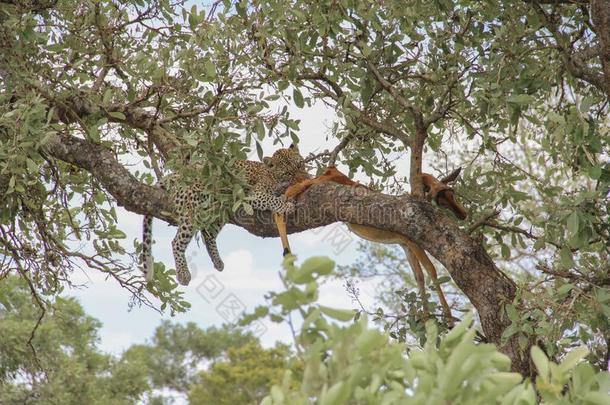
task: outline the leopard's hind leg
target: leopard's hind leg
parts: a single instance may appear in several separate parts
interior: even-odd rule
[[[214,268],[218,271],[223,271],[224,265],[217,246],[216,239],[218,232],[216,231],[201,230],[201,235],[203,239],[209,256],[212,261]]]

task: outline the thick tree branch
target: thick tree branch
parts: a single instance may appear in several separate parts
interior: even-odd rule
[[[515,340],[511,340],[505,345],[501,346],[501,335],[511,322],[504,314],[503,305],[514,300],[516,287],[513,282],[497,269],[491,259],[480,244],[470,237],[443,213],[428,202],[411,196],[396,197],[352,187],[330,184],[315,185],[302,195],[297,204],[297,210],[287,218],[289,234],[337,222],[346,222],[370,226],[402,234],[429,252],[447,268],[456,284],[465,294],[478,311],[485,335],[513,359],[513,369],[529,375],[529,361],[526,354],[522,356]],[[173,224],[172,207],[164,191],[141,183],[120,164],[110,150],[101,145],[71,136],[63,134],[54,137],[45,146],[45,150],[54,157],[90,172],[116,200],[118,204],[135,213],[152,215]],[[252,216],[240,211],[232,218],[231,222],[258,236],[277,236],[277,230],[270,213],[256,211]]]
[[[361,189],[326,183],[313,186],[301,196],[297,204],[297,210],[287,218],[288,232],[294,233],[340,221],[369,226],[402,234],[430,253],[447,268],[456,284],[464,293],[478,311],[485,335],[513,360],[513,368],[525,374],[530,375],[528,354],[521,352],[515,339],[510,339],[506,345],[501,345],[501,334],[511,323],[504,313],[503,305],[514,300],[516,288],[514,283],[498,270],[480,243],[470,237],[442,212],[427,201],[410,196],[395,197]],[[256,235],[266,237],[277,235],[276,228],[269,213],[261,212],[251,216],[241,213],[234,218],[232,222]]]
[[[414,120],[415,128],[415,135],[411,145],[410,168],[410,177],[411,193],[416,196],[420,197],[424,196],[424,188],[421,179],[418,175],[422,173],[423,151],[427,136],[427,127],[421,110],[417,106],[413,106],[409,109]]]
[[[166,200],[165,192],[158,188],[141,183],[124,167],[117,161],[112,151],[101,145],[65,134],[60,134],[53,137],[44,147],[45,151],[55,158],[90,172],[116,200],[119,206],[123,206],[128,210],[140,214],[151,214],[173,224],[173,219],[170,213],[172,209],[171,204]]]

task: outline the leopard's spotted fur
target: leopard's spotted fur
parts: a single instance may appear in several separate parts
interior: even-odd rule
[[[284,196],[277,196],[273,194],[279,183],[293,183],[296,174],[305,172],[305,161],[294,144],[290,148],[280,149],[274,153],[272,157],[263,158],[263,163],[245,160],[236,162],[236,169],[243,173],[249,188],[248,192],[249,202],[254,210],[268,210],[282,214],[292,211],[294,207],[293,203],[285,200]],[[178,230],[172,244],[173,253],[176,267],[176,277],[179,283],[187,286],[192,278],[185,257],[185,250],[195,234],[199,230],[196,224],[196,215],[213,196],[206,195],[198,185],[187,186],[174,186],[171,194],[174,204],[178,226]],[[146,277],[150,280],[153,276],[153,261],[151,252],[152,244],[152,216],[145,216],[143,227],[143,241],[141,261]],[[216,270],[223,271],[224,265],[216,246],[216,236],[225,223],[219,223],[211,229],[201,229],[201,234],[210,257]],[[171,175],[160,182],[162,187],[167,188],[168,182],[174,181]]]

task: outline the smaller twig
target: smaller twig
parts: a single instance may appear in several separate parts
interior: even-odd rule
[[[33,341],[36,335],[36,332],[40,325],[46,313],[45,306],[41,299],[32,282],[26,273],[25,269],[16,261],[17,270],[20,274],[23,279],[27,282],[31,294],[40,309],[40,315],[29,336],[27,343],[26,343],[32,352],[34,361],[37,367],[42,371],[42,367],[38,357],[37,352],[33,344]],[[15,256],[13,257],[18,257],[17,251],[10,249]]]
[[[338,155],[349,143],[353,137],[353,135],[352,134],[348,134],[332,151],[329,156],[328,166],[334,166]]]
[[[292,317],[290,313],[288,313],[286,319],[286,321],[289,327],[294,343],[294,345],[296,349],[298,355],[303,355],[302,350],[299,344],[298,345],[298,340],[295,327],[293,321],[292,322]]]
[[[213,20],[214,16],[219,4],[223,2],[221,0],[217,0],[210,6],[210,10],[207,17],[207,21],[210,22]]]
[[[96,93],[101,87],[109,71],[108,66],[103,66],[105,67],[102,67],[93,85],[91,90]]]
[[[501,230],[503,230],[509,232],[518,233],[523,235],[533,240],[538,240],[536,239],[540,238],[534,235],[530,232],[518,227],[513,226],[509,226],[500,224],[495,221],[485,221],[484,225]]]
[[[583,282],[600,287],[609,286],[610,284],[610,278],[606,277],[588,277],[584,275],[580,274],[575,274],[572,272],[565,270],[558,270],[552,269],[545,264],[540,263],[536,265],[536,269],[544,273],[552,276],[564,278],[576,282]]]
[[[489,220],[499,215],[500,214],[500,210],[495,209],[493,210],[489,210],[484,212],[482,216],[470,226],[469,227],[467,231],[470,234],[480,227],[486,225]]]
[[[159,167],[157,159],[157,156],[154,149],[154,143],[151,137],[149,136],[147,137],[148,149],[148,153],[150,157],[151,161],[151,165],[155,174],[157,177],[157,181],[161,181],[163,175]]]

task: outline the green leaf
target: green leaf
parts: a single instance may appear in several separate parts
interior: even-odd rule
[[[439,285],[447,283],[451,281],[451,277],[449,276],[442,276],[438,278],[437,281]]]
[[[511,324],[511,325],[504,330],[501,336],[502,342],[506,342],[510,337],[519,332],[519,330],[518,326],[514,323]]]
[[[316,273],[320,275],[328,275],[333,271],[335,263],[330,259],[326,257],[320,256],[314,256],[304,261],[300,269],[301,272],[308,274]]]
[[[217,74],[216,67],[213,62],[208,59],[206,59],[204,63],[204,69],[206,77],[206,78],[211,80],[216,78]]]
[[[520,105],[525,105],[530,104],[536,100],[533,96],[524,94],[516,94],[518,95],[514,95],[507,98],[507,102]]]
[[[306,273],[302,271],[297,268],[287,269],[287,276],[288,280],[296,284],[306,284],[315,281],[315,279],[311,273]]]
[[[256,149],[257,155],[260,161],[264,160],[263,159],[263,152],[261,144],[257,141],[256,140],[255,146],[256,144]]]
[[[355,315],[355,311],[346,309],[338,309],[324,306],[320,306],[321,312],[330,317],[336,319],[340,321],[345,322],[349,321],[353,319]]]
[[[321,405],[330,405],[343,404],[347,400],[347,396],[349,393],[347,389],[348,387],[343,381],[339,381],[332,386],[327,392],[323,393],[319,403]]]
[[[577,365],[579,361],[586,357],[589,353],[589,349],[583,346],[575,349],[568,353],[559,365],[559,369],[564,372],[566,372],[572,369]]]
[[[572,253],[569,248],[565,246],[561,248],[560,253],[560,263],[563,268],[569,268],[574,267],[575,263],[573,259]]]
[[[608,405],[610,399],[608,394],[603,392],[588,392],[583,398],[583,403],[597,405]]]
[[[559,297],[565,297],[570,290],[574,287],[572,284],[568,283],[563,285],[557,290],[556,295]]]
[[[103,104],[109,104],[112,98],[112,90],[113,89],[109,88],[104,92],[103,99]]]
[[[508,245],[504,244],[502,244],[501,247],[501,254],[504,260],[505,259],[509,259],[510,257],[510,249]]]
[[[370,79],[368,75],[364,75],[360,83],[360,93],[362,101],[364,105],[368,104],[370,100],[374,90],[373,81],[371,80]]]
[[[126,118],[126,116],[121,112],[115,111],[111,111],[113,112],[108,112],[108,115],[114,118],[121,120],[125,120]]]
[[[263,140],[264,139],[266,134],[265,129],[264,123],[260,119],[256,121],[255,127],[258,139],[261,140]]]
[[[279,386],[272,386],[271,389],[271,397],[273,398],[273,402],[279,404],[284,403],[285,399],[284,395]]]
[[[600,166],[591,166],[588,171],[589,176],[594,180],[599,180],[602,174],[602,167]]]
[[[548,359],[542,350],[537,346],[532,346],[531,353],[532,359],[538,371],[540,377],[545,381],[549,379],[549,363]]]
[[[26,157],[26,164],[29,172],[32,173],[37,173],[39,169],[39,165],[36,164],[33,160],[28,157],[27,159]]]
[[[279,80],[277,83],[278,90],[281,92],[288,88],[289,84],[289,82],[285,80]]]
[[[578,233],[579,227],[579,218],[578,213],[574,210],[569,216],[567,220],[567,228],[569,232],[572,236],[574,236]]]
[[[586,114],[589,110],[592,105],[596,103],[595,102],[594,98],[590,96],[585,96],[582,100],[580,104],[580,110],[581,112]]]
[[[386,342],[386,338],[380,333],[377,330],[369,329],[363,332],[356,340],[356,346],[360,355],[366,356],[373,350],[383,344],[383,342]]]
[[[191,30],[195,30],[196,26],[197,28],[198,20],[197,16],[195,13],[191,12],[188,17],[189,26]],[[197,6],[192,6],[195,7]]]
[[[15,186],[16,178],[15,176],[11,176],[8,183],[8,189],[7,189],[9,192],[13,190]]]
[[[304,107],[304,102],[302,94],[299,89],[295,88],[293,92],[293,99],[297,107],[302,108]]]

